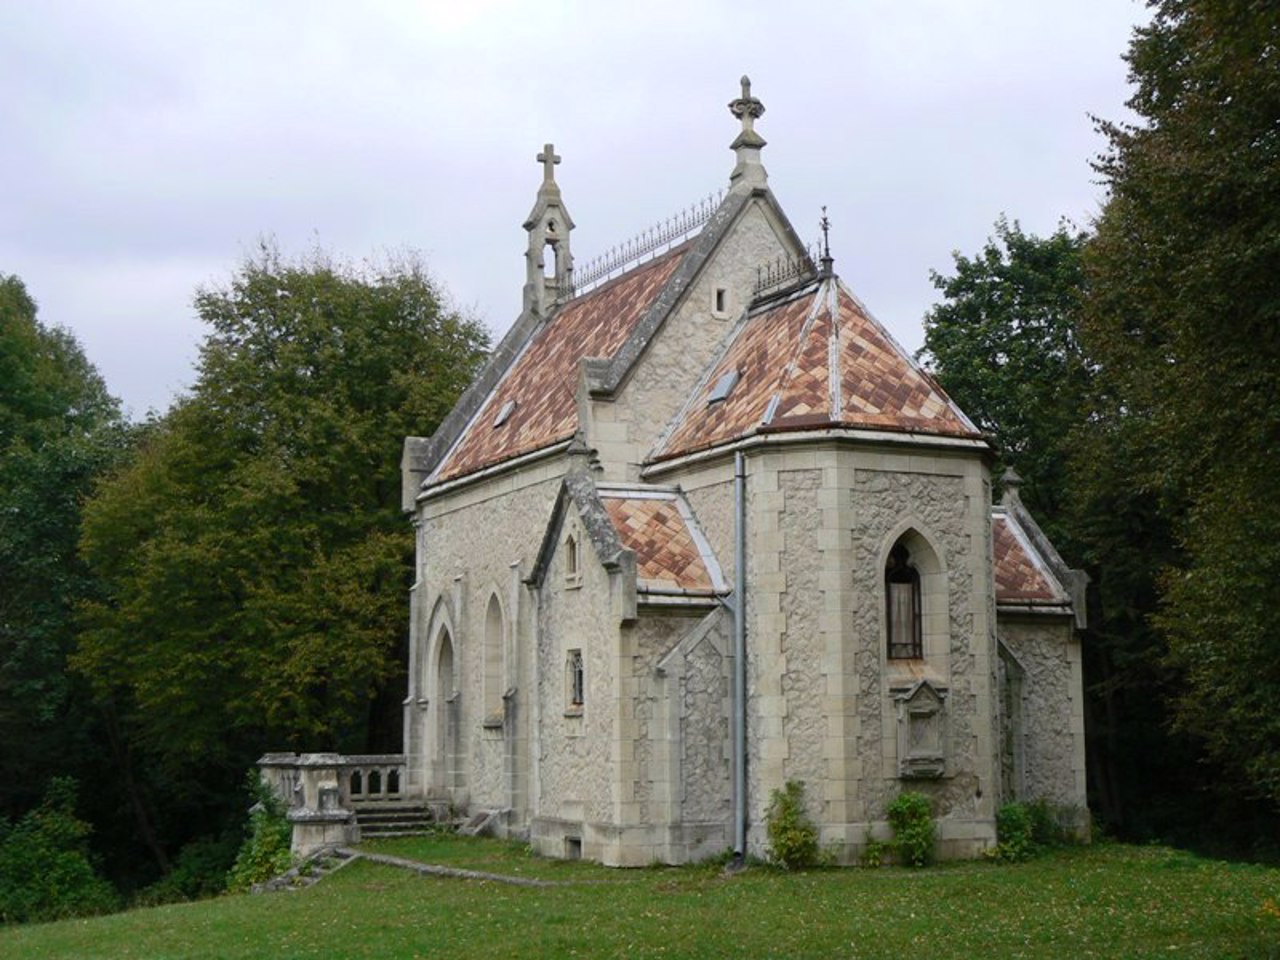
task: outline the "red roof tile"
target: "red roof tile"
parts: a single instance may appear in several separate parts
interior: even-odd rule
[[[1015,522],[1006,516],[996,515],[993,519],[993,546],[996,595],[997,603],[1063,603],[1066,599],[1053,585],[1035,558],[1031,548],[1015,529]]]
[[[584,357],[612,357],[658,295],[688,249],[683,245],[563,306],[535,335],[493,391],[438,468],[434,480],[451,479],[546,447],[571,437],[578,427],[574,393],[577,381],[577,364]],[[503,425],[494,427],[495,418],[510,400],[515,404]]]
[[[704,593],[717,589],[718,569],[713,577],[714,558],[704,554],[705,544],[695,534],[689,519],[680,508],[676,497],[631,496],[601,491],[601,499],[623,545],[635,553],[638,580],[643,591],[645,586]]]
[[[721,444],[754,432],[833,426],[894,430],[977,438],[979,433],[929,376],[919,369],[843,287],[820,284],[802,295],[761,309],[748,319],[656,454],[662,459]],[[712,386],[726,373],[736,370],[741,379],[724,401],[706,404]],[[830,304],[835,293],[834,317]]]

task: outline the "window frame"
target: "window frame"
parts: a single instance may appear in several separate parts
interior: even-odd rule
[[[923,602],[921,576],[911,557],[910,551],[900,539],[891,550],[885,564],[884,575],[886,630],[886,651],[888,660],[920,660],[924,658],[923,615]],[[910,602],[911,612],[910,636],[907,642],[900,642],[900,615],[895,612],[895,600],[901,591],[893,589],[908,586],[911,592]]]

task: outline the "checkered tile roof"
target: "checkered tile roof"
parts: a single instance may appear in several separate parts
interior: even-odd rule
[[[490,395],[438,468],[436,480],[452,479],[543,448],[572,437],[578,426],[575,395],[578,362],[585,357],[612,357],[659,294],[689,248],[684,244],[565,305],[538,331]],[[515,404],[505,422],[495,427],[495,418],[508,402]]]
[[[710,447],[753,433],[833,426],[892,430],[975,438],[981,435],[931,378],[915,364],[845,288],[834,280],[821,282],[805,293],[756,310],[737,332],[727,350],[689,402],[656,455],[660,460]],[[737,370],[740,381],[724,401],[707,403],[711,388],[724,373]]]
[[[993,517],[993,546],[996,595],[998,603],[1063,603],[1066,599],[1054,586],[1034,557],[1032,549],[1015,529],[1015,522],[1007,516],[997,515]]]
[[[602,491],[601,499],[623,545],[635,553],[638,579],[642,585],[707,594],[715,589],[708,562],[675,498],[631,497]]]

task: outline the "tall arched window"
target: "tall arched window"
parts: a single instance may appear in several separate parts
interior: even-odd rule
[[[482,719],[486,726],[501,724],[503,712],[503,664],[504,628],[502,611],[497,595],[492,594],[486,611],[483,653],[483,691],[485,715]]]
[[[904,543],[900,539],[891,550],[885,568],[886,617],[889,659],[917,659],[923,657],[921,578]]]

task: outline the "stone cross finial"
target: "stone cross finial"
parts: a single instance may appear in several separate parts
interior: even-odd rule
[[[554,152],[553,144],[549,143],[544,145],[544,150],[538,154],[536,158],[538,162],[542,163],[544,168],[544,182],[554,182],[554,166],[560,163],[562,158]]]
[[[754,120],[764,114],[765,108],[762,102],[751,94],[751,80],[746,74],[741,77],[741,96],[730,102],[729,107],[732,114],[743,123],[743,134],[754,134]]]
[[[729,108],[734,117],[741,121],[742,128],[730,147],[737,154],[737,163],[730,177],[731,184],[738,189],[754,189],[766,187],[767,175],[760,161],[760,151],[767,143],[754,129],[754,121],[766,112],[763,103],[756,97],[752,95],[750,78],[745,75],[741,79],[741,96],[728,104]]]

